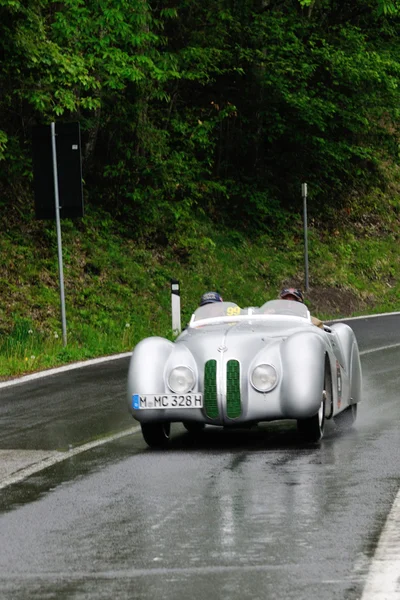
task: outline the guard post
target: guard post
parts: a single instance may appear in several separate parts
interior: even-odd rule
[[[172,320],[172,329],[174,336],[178,335],[181,331],[181,317],[180,294],[180,286],[179,281],[175,279],[171,279],[171,298]]]

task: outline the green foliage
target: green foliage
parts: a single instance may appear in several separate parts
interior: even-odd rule
[[[396,0],[378,0],[378,14],[381,15],[398,15],[400,11],[400,3]]]
[[[41,345],[56,350],[58,320],[56,281],[56,234],[51,224],[32,224],[32,184],[31,127],[58,120],[81,122],[86,216],[78,225],[64,221],[66,277],[74,308],[70,335],[79,352],[113,351],[160,326],[164,332],[170,331],[163,294],[156,292],[160,313],[146,309],[157,290],[165,290],[173,273],[189,278],[193,297],[215,284],[249,304],[248,277],[252,282],[255,303],[284,278],[301,278],[301,182],[309,183],[310,255],[327,269],[314,274],[320,283],[326,277],[332,285],[344,280],[351,289],[383,285],[386,272],[388,293],[395,297],[396,257],[380,238],[395,243],[399,216],[398,197],[400,55],[398,42],[399,0],[241,0],[179,0],[174,4],[149,0],[25,0],[0,0],[0,213],[4,231],[13,230],[13,239],[3,235],[0,246],[7,263],[0,264],[0,293],[12,299],[12,307],[0,308],[0,330],[12,333],[7,351],[16,357],[39,335]],[[19,342],[23,329],[13,330],[8,312],[23,317],[28,305],[35,335]],[[140,308],[133,329],[123,328],[134,320],[128,310],[130,293],[136,294]],[[376,245],[370,240],[362,257],[356,243],[377,237]],[[127,254],[121,253],[115,234],[123,238]],[[355,237],[335,235],[344,225]],[[329,252],[322,241],[325,234],[333,237]],[[351,280],[347,263],[360,275]],[[44,249],[39,263],[35,259],[38,248]],[[23,263],[23,284],[17,268]]]
[[[0,130],[0,161],[5,159],[5,149],[7,144],[8,138],[7,134],[3,131]]]
[[[267,232],[258,237],[250,232],[215,225],[204,216],[193,221],[193,233],[182,234],[177,246],[149,248],[149,244],[128,238],[124,225],[100,210],[89,208],[89,213],[80,222],[62,221],[68,346],[63,348],[60,318],[57,258],[53,223],[39,222],[30,219],[12,224],[12,220],[2,217],[3,235],[0,239],[0,252],[4,259],[0,267],[0,378],[98,356],[130,351],[138,341],[150,335],[160,335],[172,339],[171,320],[170,278],[177,278],[181,281],[182,323],[187,323],[203,292],[216,289],[226,298],[243,306],[258,305],[276,296],[282,285],[304,285],[303,231],[300,219],[288,220],[278,237]],[[343,227],[331,231],[310,225],[309,235],[310,280],[311,289],[306,300],[315,313],[326,318],[345,316],[351,313],[398,309],[400,262],[398,252],[398,200],[392,202],[391,213],[374,220],[365,210],[380,200],[371,198],[364,206],[365,219],[357,229],[346,230],[352,218],[359,222],[358,215],[342,213]],[[327,303],[336,291],[336,303]]]
[[[375,0],[370,6],[375,6],[376,10],[376,14],[379,16],[391,16],[398,15],[400,10],[400,2],[397,0]],[[307,7],[312,9],[321,7],[325,9],[327,5],[332,4],[329,0],[324,2],[321,0],[298,0],[301,7]]]
[[[397,137],[399,65],[397,0],[356,0],[352,2],[333,0],[288,0],[266,4],[250,0],[233,4],[227,0],[181,0],[173,7],[146,0],[102,0],[26,1],[3,0],[0,4],[2,66],[0,70],[0,157],[3,167],[0,178],[7,188],[31,181],[30,126],[57,119],[81,121],[83,137],[85,179],[89,202],[101,204],[131,226],[137,235],[167,245],[178,236],[185,247],[184,229],[190,227],[192,212],[252,230],[272,231],[286,223],[286,210],[300,212],[300,183],[309,182],[311,213],[320,220],[348,205],[355,192],[362,193],[372,186],[384,189],[385,177],[381,164],[398,159]]]

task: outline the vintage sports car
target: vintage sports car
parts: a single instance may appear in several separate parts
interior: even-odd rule
[[[297,421],[298,433],[305,442],[319,442],[323,434],[325,419],[333,419],[340,428],[350,428],[356,419],[357,404],[361,399],[362,377],[358,346],[353,330],[347,325],[341,322],[322,328],[313,325],[306,304],[287,300],[272,300],[260,307],[242,308],[231,302],[212,303],[198,308],[192,316],[189,324],[174,342],[160,337],[148,337],[136,345],[131,358],[128,377],[128,397],[130,413],[140,422],[144,439],[150,447],[164,447],[168,444],[171,422],[182,422],[189,432],[199,432],[207,425],[235,428],[267,421],[293,419]]]

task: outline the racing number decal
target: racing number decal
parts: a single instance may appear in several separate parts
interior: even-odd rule
[[[338,408],[340,408],[342,399],[342,382],[340,365],[338,361],[336,359],[337,382],[337,386],[338,398],[337,405],[338,403]]]
[[[226,311],[227,316],[229,316],[240,315],[240,311],[241,311],[240,307],[228,307]]]

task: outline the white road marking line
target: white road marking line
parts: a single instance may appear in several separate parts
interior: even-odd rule
[[[43,450],[19,449],[13,448],[15,449],[0,449],[0,482],[8,477],[48,458],[59,454],[58,450]]]
[[[45,581],[51,581],[55,580],[66,579],[70,582],[85,579],[96,578],[117,580],[144,577],[161,576],[165,579],[166,574],[170,575],[197,575],[218,574],[241,573],[262,572],[266,573],[277,572],[282,572],[286,574],[289,565],[283,564],[278,565],[269,563],[260,565],[255,565],[239,563],[231,565],[208,565],[179,567],[151,566],[147,568],[135,568],[133,567],[122,570],[115,569],[106,571],[97,569],[81,571],[76,570],[51,572],[44,571],[34,572],[21,571],[17,573],[12,571],[6,571],[1,573],[1,577],[2,581],[11,580],[34,580],[39,579]],[[309,580],[308,584],[314,583],[319,584],[324,583],[337,587],[339,583],[349,584],[354,583],[354,579],[338,578],[331,580],[324,580],[316,576]],[[163,561],[157,557],[152,561],[156,563]]]
[[[367,581],[360,600],[400,600],[400,491],[396,498],[381,535],[376,552],[372,561]],[[52,456],[32,466],[22,470],[0,482],[0,490],[14,483],[21,481],[31,475],[80,453],[85,451],[139,431],[141,427],[137,426],[128,430],[101,440],[94,441],[56,456]],[[130,352],[107,357],[74,363],[70,365],[32,374],[13,380],[0,383],[0,388],[6,387],[74,369],[131,356]],[[399,315],[400,311],[373,315],[339,319],[330,323],[336,322]],[[359,352],[363,355],[400,347],[400,343]]]
[[[129,352],[120,354],[82,361],[75,363],[37,372],[14,379],[6,381],[0,383],[0,388],[4,388],[10,386],[27,382],[37,379],[84,367],[115,360],[131,356],[133,352]]]
[[[120,354],[97,358],[79,362],[34,373],[14,379],[2,382],[0,382],[0,389],[3,388],[34,380],[43,377],[49,376],[82,367],[89,366],[105,362],[119,359],[131,356],[132,352],[128,352]],[[393,312],[391,313],[385,313],[352,317],[344,317],[334,320],[328,320],[327,322],[332,323],[364,319],[368,319],[380,317],[387,317],[396,315],[400,315],[400,312]],[[376,350],[366,351],[364,353],[381,350],[381,348]]]
[[[2,382],[0,382],[0,389],[46,377],[75,369],[102,363],[131,356],[132,352],[126,353],[79,362],[34,373],[10,380]],[[399,347],[400,344],[392,344],[394,345],[385,346],[374,349],[361,351],[359,355],[377,352],[383,350]],[[398,313],[390,313],[394,315]],[[355,319],[359,317],[354,317]]]
[[[56,451],[50,451],[52,454],[36,463],[20,470],[0,481],[0,490],[11,485],[19,482],[36,473],[79,454],[105,444],[109,442],[117,440],[140,431],[140,426],[135,426],[113,435],[81,445],[64,452],[53,453]]]
[[[389,350],[391,349],[400,347],[400,343],[396,343],[396,344],[389,345],[371,349],[367,350],[360,351],[360,355],[371,354],[369,353],[379,352],[385,350]]]
[[[361,600],[400,600],[400,491],[396,497],[379,540],[377,548],[371,564]]]
[[[380,538],[378,544],[376,551],[371,563],[366,583],[360,600],[400,600],[400,491],[399,491],[388,517]],[[368,354],[400,347],[400,344],[394,344],[360,352],[360,355]]]
[[[384,313],[368,315],[364,315],[353,317],[343,317],[339,319],[334,320],[328,319],[329,323],[338,322],[349,321],[354,320],[367,319],[380,317],[384,317],[400,315],[400,312],[393,312],[389,313]]]

